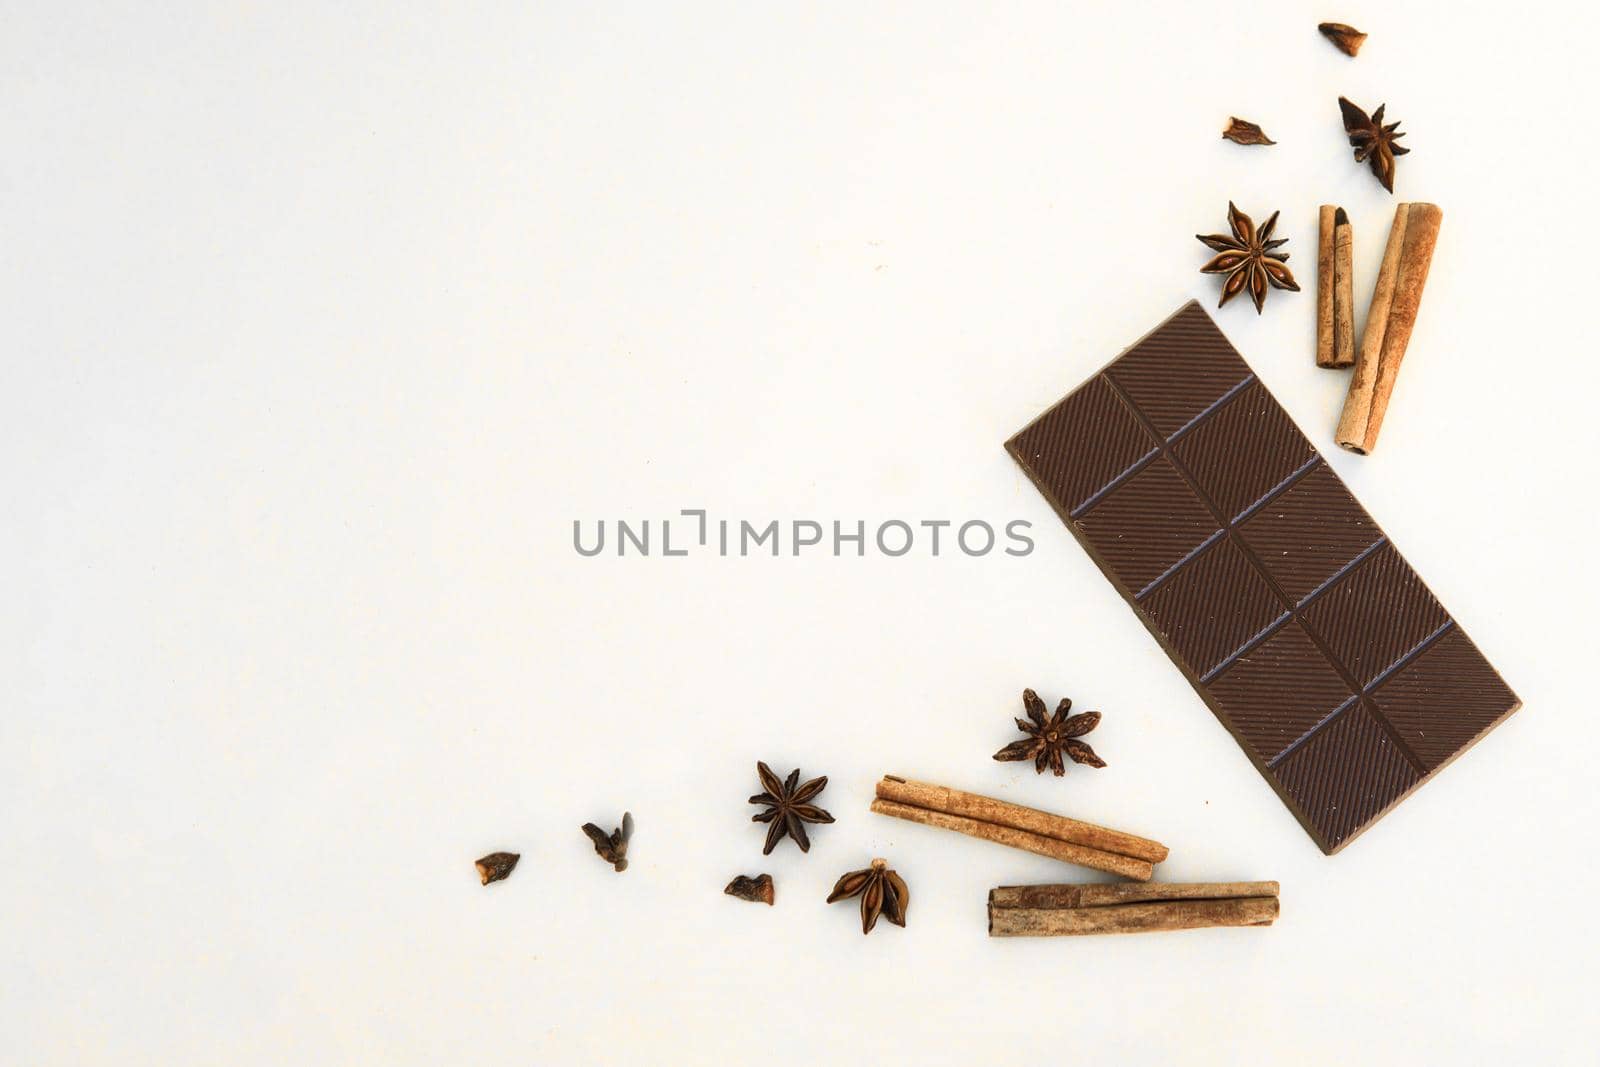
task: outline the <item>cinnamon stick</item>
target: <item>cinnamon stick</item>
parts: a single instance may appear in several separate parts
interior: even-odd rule
[[[962,833],[977,838],[1007,845],[1066,862],[1146,882],[1153,876],[1153,865],[1148,861],[1080,845],[1012,827],[883,799],[875,799],[870,806],[873,812]]]
[[[1318,281],[1318,339],[1316,362],[1319,367],[1336,368],[1352,366],[1355,361],[1353,322],[1352,276],[1353,240],[1348,216],[1343,208],[1332,205],[1321,205],[1319,215]]]
[[[1335,213],[1338,209],[1333,205],[1321,205],[1319,209],[1318,271],[1317,278],[1317,334],[1316,365],[1325,368],[1334,366],[1334,305],[1335,271]]]
[[[1081,908],[989,908],[989,932],[992,937],[1066,936],[1137,933],[1201,928],[1270,925],[1280,913],[1277,897],[1245,897],[1219,900],[1172,900]]]
[[[1278,896],[1280,884],[1275,881],[1216,883],[1066,884],[1052,884],[998,887],[989,893],[990,908],[1047,909],[1093,907],[1170,900],[1214,900]]]
[[[1414,326],[1443,215],[1436,205],[1424,203],[1401,203],[1397,208],[1380,272],[1376,283],[1356,365],[1336,433],[1336,442],[1343,448],[1366,455],[1374,448]]]
[[[1334,286],[1333,303],[1334,329],[1332,366],[1338,368],[1353,366],[1356,360],[1354,332],[1353,283],[1353,231],[1346,212],[1341,208],[1336,208],[1334,226]]]
[[[1151,864],[1162,862],[1168,857],[1168,849],[1159,842],[1043,811],[964,791],[889,775],[877,783],[876,796],[881,799],[1008,827],[1101,851],[1139,859]]]

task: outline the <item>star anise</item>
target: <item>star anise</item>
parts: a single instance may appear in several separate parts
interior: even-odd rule
[[[1219,308],[1247,287],[1259,314],[1266,298],[1269,284],[1275,288],[1294,291],[1300,290],[1285,262],[1289,254],[1275,252],[1287,239],[1271,239],[1279,213],[1275,211],[1259,229],[1254,226],[1250,217],[1240,212],[1230,200],[1228,213],[1231,235],[1196,235],[1197,239],[1219,253],[1200,268],[1202,273],[1226,274]]]
[[[587,823],[582,826],[582,830],[593,842],[596,853],[603,859],[613,865],[615,871],[620,873],[628,867],[627,852],[634,825],[630,813],[625,812],[621,826],[613,830],[609,835],[596,824]]]
[[[1400,122],[1383,124],[1385,105],[1381,105],[1370,115],[1341,95],[1339,102],[1344,125],[1357,162],[1367,162],[1370,169],[1387,191],[1392,193],[1396,157],[1409,153],[1410,149],[1393,143],[1405,134],[1396,132]]]
[[[803,853],[809,851],[810,843],[804,823],[831,823],[835,820],[828,812],[810,803],[827,785],[828,778],[824,776],[799,784],[800,769],[793,770],[782,782],[764,762],[758,762],[757,771],[765,791],[749,798],[749,803],[768,806],[767,810],[752,816],[752,821],[770,823],[762,854],[770,854],[785,834],[792,837]]]
[[[863,934],[870,933],[881,914],[894,924],[905,928],[910,893],[905,882],[895,871],[888,869],[885,859],[875,858],[868,869],[847,873],[838,880],[827,900],[829,904],[859,895]]]
[[[998,761],[1017,761],[1033,759],[1038,773],[1042,774],[1048,765],[1057,777],[1065,774],[1064,754],[1074,762],[1100,768],[1106,766],[1089,745],[1076,739],[1096,728],[1101,718],[1100,712],[1087,712],[1069,716],[1071,700],[1063,698],[1053,716],[1047,716],[1046,705],[1031,688],[1024,691],[1023,700],[1028,719],[1015,719],[1017,727],[1029,736],[1006,746],[992,757]]]

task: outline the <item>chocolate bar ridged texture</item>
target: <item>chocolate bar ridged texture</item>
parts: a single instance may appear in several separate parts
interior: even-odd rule
[[[1392,545],[1198,304],[1192,302],[1006,443],[1009,450],[1325,853],[1336,852],[1521,705],[1517,698]]]

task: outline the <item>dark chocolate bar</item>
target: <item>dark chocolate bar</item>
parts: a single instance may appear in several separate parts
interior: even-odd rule
[[[1192,302],[1011,439],[1006,447],[1322,849],[1335,853],[1520,706],[1519,700],[1456,624],[1197,303]]]

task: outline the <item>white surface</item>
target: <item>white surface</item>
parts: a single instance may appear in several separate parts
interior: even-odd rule
[[[1592,1054],[1595,714],[1593,508],[1594,407],[1593,28],[1575,8],[1361,3],[1326,8],[1292,3],[901,7],[406,5],[7,5],[0,45],[0,322],[4,323],[0,656],[0,1061],[19,1064],[357,1063],[599,1062],[1213,1062],[1582,1061]],[[1524,699],[1525,709],[1338,858],[1321,855],[1001,449],[1005,438],[1190,296],[1216,301],[1194,233],[1221,230],[1229,197],[1258,217],[1277,207],[1304,293],[1224,308],[1217,320]],[[1071,879],[1072,868],[867,814],[873,780],[890,770],[999,794],[1158,837],[1172,847],[1166,880],[1281,879],[1285,913],[1275,929],[1002,944],[985,938],[984,895],[993,884]],[[1344,379],[1312,368],[1316,204],[1342,202],[1354,220],[1363,312],[1393,202],[1348,155],[1334,103],[1340,92],[1404,121],[1397,196],[1443,204],[1446,220],[1421,319],[1377,455],[1364,461],[1329,447]],[[571,520],[660,518],[695,506],[727,518],[1032,520],[1032,557],[581,559],[571,549]],[[1112,766],[1059,780],[992,763],[1026,684],[1106,714],[1092,740]],[[832,777],[814,849],[763,858],[747,804],[756,758]],[[821,904],[835,876],[881,853],[911,882],[910,926],[860,937],[853,907]],[[619,877],[594,858],[577,826],[627,808],[638,818],[633,868]],[[780,886],[770,911],[721,896],[731,875],[766,869]],[[525,853],[511,881],[480,889],[470,862],[495,847]],[[1230,113],[1260,121],[1279,145],[1241,150],[1217,137]],[[1314,32],[1331,15],[1372,33],[1353,62]]]

